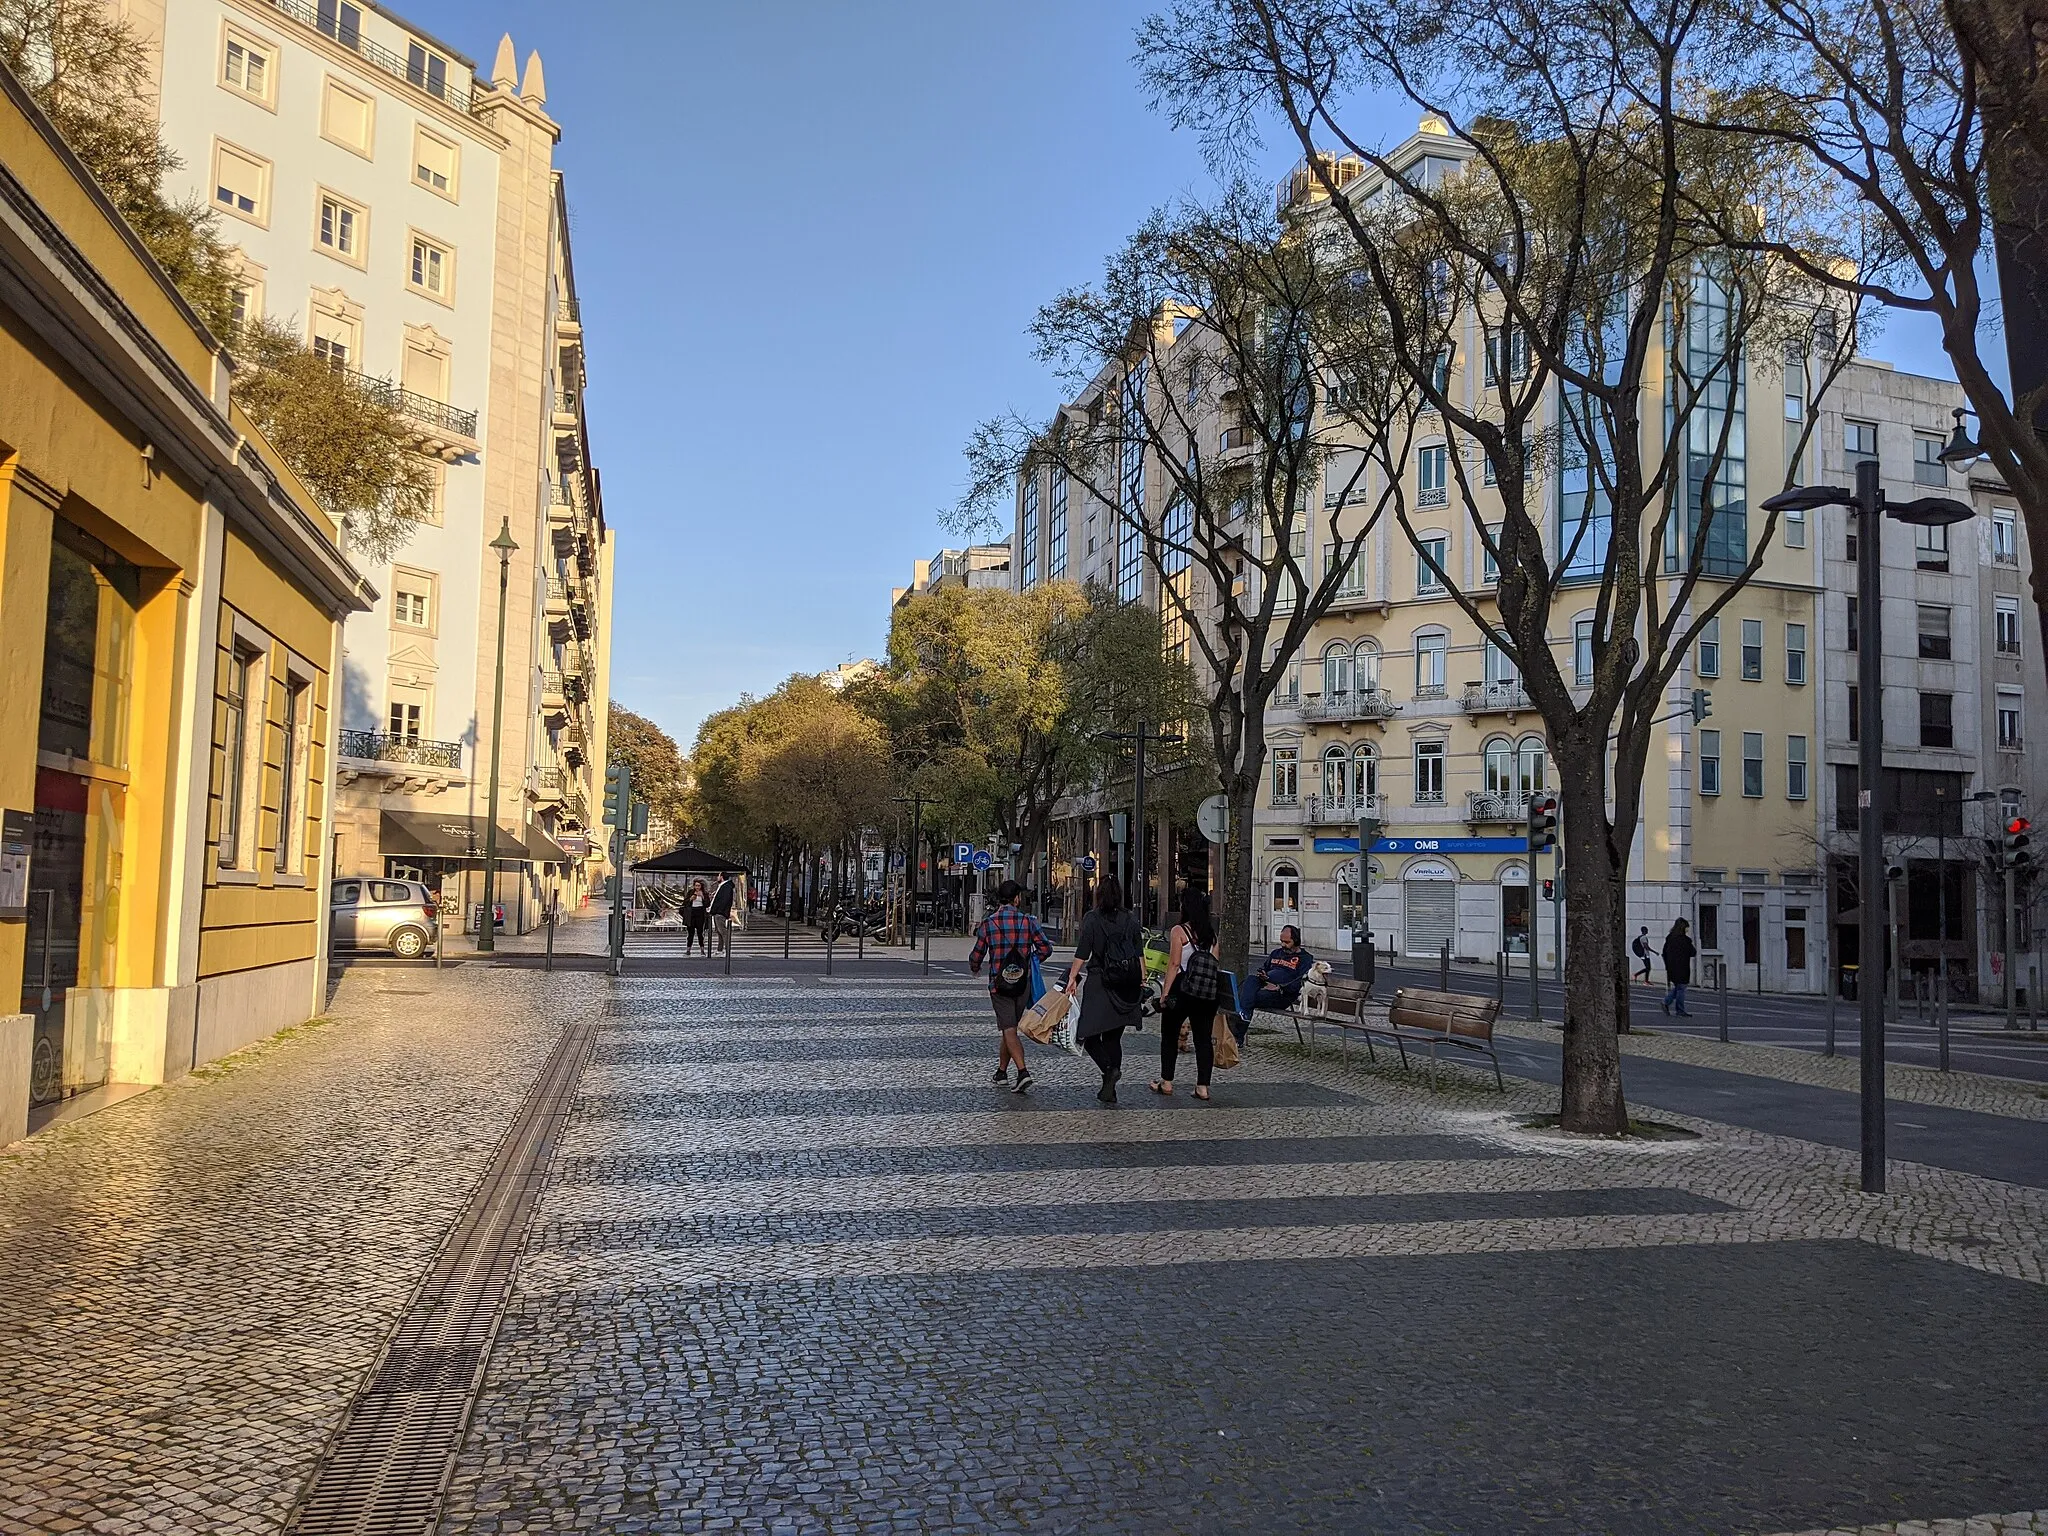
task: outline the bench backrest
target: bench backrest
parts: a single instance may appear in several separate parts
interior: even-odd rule
[[[1390,1021],[1397,1026],[1437,1030],[1450,1035],[1489,1041],[1501,1007],[1497,999],[1417,988],[1403,988],[1396,992],[1390,1011]]]
[[[1367,984],[1354,980],[1332,978],[1325,980],[1326,1011],[1356,1016],[1369,991]]]

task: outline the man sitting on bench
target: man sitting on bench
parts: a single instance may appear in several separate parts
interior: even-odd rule
[[[1246,978],[1240,987],[1238,1013],[1248,1021],[1256,1008],[1279,1012],[1293,1005],[1301,990],[1315,957],[1301,945],[1299,928],[1289,925],[1281,929],[1281,943],[1266,958],[1258,972]]]

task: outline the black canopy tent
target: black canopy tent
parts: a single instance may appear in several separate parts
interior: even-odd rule
[[[692,881],[701,878],[714,887],[720,877],[730,875],[745,880],[749,866],[694,847],[682,846],[661,855],[635,863],[630,867],[635,879],[632,904],[651,913],[673,914],[680,906]],[[745,909],[744,885],[735,904],[735,918],[741,918]]]
[[[639,862],[631,866],[634,873],[665,874],[745,874],[749,868],[746,864],[729,860],[694,847],[681,846],[657,857]]]

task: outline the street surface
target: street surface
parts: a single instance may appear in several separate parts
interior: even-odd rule
[[[0,1372],[0,1532],[278,1532],[364,1392],[458,1395],[441,1532],[1813,1532],[1981,1516],[1974,1532],[2048,1532],[2048,1101],[2029,1085],[1897,1069],[1892,1118],[1928,1123],[1927,1162],[1895,1162],[1888,1197],[1855,1194],[1855,1152],[1801,1129],[1853,1104],[1854,1062],[1665,1035],[1633,1042],[1624,1068],[1638,1109],[1697,1138],[1589,1144],[1523,1128],[1555,1089],[1447,1067],[1443,1083],[1262,1031],[1207,1104],[1149,1093],[1157,1035],[1130,1035],[1119,1105],[1100,1107],[1086,1062],[1032,1047],[1040,1088],[1026,1099],[989,1085],[994,1035],[980,984],[891,960],[843,974],[759,957],[623,978],[519,964],[348,968],[326,1021],[0,1154]],[[461,1356],[386,1353],[459,1214],[511,1196],[497,1181],[530,1090],[566,1069],[565,1116],[538,1142],[539,1200],[511,1231],[515,1261],[482,1348]],[[1503,1049],[1533,1079],[1556,1054],[1550,1031],[1517,1024]]]

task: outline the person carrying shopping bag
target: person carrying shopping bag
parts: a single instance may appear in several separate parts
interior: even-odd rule
[[[1077,1037],[1103,1075],[1097,1098],[1105,1104],[1116,1104],[1116,1084],[1121,1075],[1123,1029],[1139,1024],[1144,995],[1143,931],[1137,915],[1125,908],[1120,883],[1112,876],[1104,876],[1098,884],[1094,907],[1081,922],[1075,958],[1069,970],[1066,988],[1070,995],[1086,967]]]
[[[1161,1075],[1150,1084],[1154,1092],[1171,1097],[1183,1026],[1190,1036],[1196,1060],[1197,1082],[1193,1096],[1207,1101],[1216,1060],[1215,1042],[1216,1014],[1222,995],[1222,979],[1214,957],[1216,935],[1207,893],[1190,890],[1181,901],[1181,922],[1170,933],[1168,965],[1164,981],[1161,1024]]]
[[[1010,1064],[1014,1060],[1017,1076],[1011,1091],[1026,1095],[1034,1083],[1023,1052],[1018,1026],[1026,1010],[1037,1000],[1039,963],[1051,956],[1052,945],[1035,918],[1017,906],[1022,887],[1013,880],[1004,880],[996,892],[998,905],[977,927],[968,969],[978,975],[984,962],[993,958],[989,974],[989,994],[999,1033],[999,1061],[991,1082],[999,1086],[1007,1083]]]

